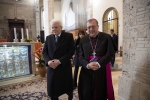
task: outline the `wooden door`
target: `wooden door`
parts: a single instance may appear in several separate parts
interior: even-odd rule
[[[45,41],[45,37],[44,30],[41,30],[40,33],[40,39],[43,44]]]

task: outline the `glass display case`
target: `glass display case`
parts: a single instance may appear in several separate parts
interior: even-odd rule
[[[10,78],[19,76],[28,75],[33,73],[32,56],[33,56],[32,53],[31,46],[30,44],[26,45],[28,44],[17,45],[19,44],[14,45],[16,44],[11,45],[13,44],[2,44],[4,45],[0,45],[0,80]]]

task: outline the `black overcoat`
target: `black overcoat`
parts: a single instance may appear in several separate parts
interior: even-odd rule
[[[73,63],[75,67],[79,67],[81,65],[78,59],[77,54],[77,50],[79,46],[80,39],[79,37],[76,41],[75,39],[75,51],[74,56],[75,54],[73,61]]]
[[[74,53],[74,44],[73,35],[70,33],[62,32],[60,37],[59,38],[57,47],[55,44],[55,36],[56,35],[52,34],[48,36],[47,35],[46,41],[44,45],[43,52],[44,59],[47,66],[47,87],[48,95],[51,97],[54,93],[56,97],[57,97],[65,93],[72,92],[73,90],[73,83],[72,72],[71,59]],[[58,59],[61,63],[56,69],[53,69],[48,66],[48,60]]]

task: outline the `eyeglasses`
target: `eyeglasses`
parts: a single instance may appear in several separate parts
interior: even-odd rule
[[[94,29],[99,25],[94,25],[96,26],[90,26],[86,28],[88,29],[92,29],[90,28]]]

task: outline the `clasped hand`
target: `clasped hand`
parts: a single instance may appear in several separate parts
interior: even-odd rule
[[[60,64],[60,61],[56,59],[52,60],[51,59],[48,63],[49,66],[54,69]]]
[[[94,70],[94,71],[99,69],[99,64],[98,66],[97,62],[90,62],[88,65],[88,67],[89,69]]]

